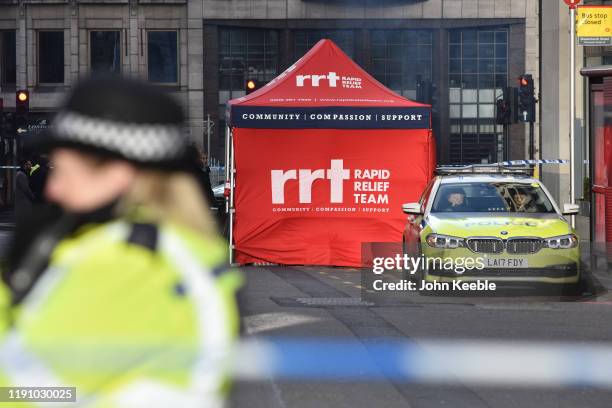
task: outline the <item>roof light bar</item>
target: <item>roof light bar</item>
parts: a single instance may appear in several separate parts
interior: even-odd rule
[[[533,165],[542,164],[565,164],[570,162],[566,160],[557,159],[553,160],[519,160],[507,161],[496,163],[488,163],[465,165],[446,165],[437,167],[436,174],[463,174],[467,173],[480,174],[509,174],[529,176],[533,176]]]

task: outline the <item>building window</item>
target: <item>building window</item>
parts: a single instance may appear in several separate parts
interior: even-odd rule
[[[234,28],[219,28],[219,38],[218,71],[219,75],[218,104],[219,125],[218,130],[220,144],[224,146],[225,116],[226,103],[228,100],[244,96],[247,79],[254,79],[265,84],[279,75],[279,47],[278,32],[274,30]]]
[[[2,85],[16,85],[16,31],[0,31],[0,80]]]
[[[477,30],[473,29],[449,31],[449,81],[450,163],[474,163],[502,161],[504,157],[503,126],[495,124],[495,100],[503,95],[503,88],[507,86],[508,58],[508,28],[494,28],[496,29]]]
[[[147,49],[148,55],[148,78],[150,82],[169,84],[178,84],[178,31],[148,31],[147,36],[148,45]]]
[[[121,71],[121,58],[120,35],[120,31],[90,31],[90,74],[94,78],[113,76],[118,76]]]
[[[372,30],[371,35],[371,70],[374,77],[393,91],[410,99],[417,99],[417,84],[421,81],[431,82],[432,76],[432,33],[428,30]]]
[[[225,104],[228,100],[245,95],[246,79],[254,79],[266,84],[278,75],[278,51],[279,47],[278,40],[278,34],[275,30],[231,28],[219,28],[219,97],[220,111],[224,109]]]
[[[294,55],[296,60],[300,58],[321,39],[330,39],[350,57],[353,58],[354,54],[354,34],[353,30],[294,30]]]
[[[64,84],[64,31],[40,31],[38,34],[38,82],[41,84]]]

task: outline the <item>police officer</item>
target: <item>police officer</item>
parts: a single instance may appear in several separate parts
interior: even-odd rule
[[[34,195],[34,203],[39,205],[45,203],[44,196],[44,188],[49,174],[49,170],[47,158],[43,155],[38,155],[35,159],[29,174],[30,183],[31,189]]]
[[[40,224],[36,235],[20,241],[30,244],[14,252],[9,267],[3,274],[0,322],[0,384],[6,386],[75,386],[79,407],[211,407],[222,405],[227,388],[227,359],[238,328],[238,316],[233,294],[240,284],[240,275],[224,267],[227,245],[216,235],[214,223],[186,162],[187,142],[181,130],[184,119],[181,108],[171,97],[145,83],[117,79],[79,83],[56,119],[51,132],[42,136],[53,167],[46,186],[46,197],[61,208],[61,217]]]

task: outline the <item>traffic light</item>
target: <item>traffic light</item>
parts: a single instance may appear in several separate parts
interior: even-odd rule
[[[518,119],[522,122],[535,122],[536,110],[535,108],[536,100],[534,92],[535,91],[533,78],[531,74],[526,74],[519,77],[518,100]]]
[[[508,102],[502,98],[496,101],[496,124],[511,124],[510,117],[510,108]]]
[[[428,81],[424,80],[417,80],[416,99],[418,101],[424,103],[429,103],[431,97],[430,93],[431,89],[430,84]]]
[[[420,102],[425,103],[432,105],[432,112],[436,113],[437,109],[438,101],[437,86],[434,82],[427,80],[417,80],[416,100]]]
[[[16,93],[16,101],[15,118],[14,120],[16,131],[20,133],[20,129],[24,129],[27,125],[27,116],[29,112],[29,92],[26,90],[18,90]]]
[[[513,87],[506,87],[503,91],[503,96],[496,101],[496,124],[510,124],[517,123],[518,119],[517,115],[518,109],[518,92],[517,88]]]
[[[25,115],[29,113],[29,91],[25,90],[18,90],[16,93],[16,113],[19,115]]]
[[[260,83],[258,80],[254,79],[247,79],[246,83],[245,84],[245,89],[246,95],[248,95],[253,92],[259,89],[260,87]]]
[[[431,82],[430,85],[431,89],[430,90],[430,103],[432,106],[432,112],[437,114],[438,110],[438,91],[437,86],[435,82]]]

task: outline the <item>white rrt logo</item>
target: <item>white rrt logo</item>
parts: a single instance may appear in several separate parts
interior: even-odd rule
[[[304,87],[306,80],[310,79],[312,87],[319,87],[320,81],[327,78],[329,86],[333,88],[337,87],[337,81],[341,78],[334,72],[329,72],[329,75],[296,75],[296,87]]]
[[[313,171],[310,169],[299,169],[299,204],[306,204],[312,202],[312,185],[315,180],[328,178],[330,181],[330,203],[343,203],[343,181],[350,179],[350,170],[343,168],[343,160],[336,159],[332,159],[330,167],[327,171],[327,177],[324,169],[318,169]],[[298,175],[296,169],[286,171],[280,170],[271,170],[272,200],[272,204],[284,204],[285,200],[284,188],[287,181],[298,179]]]

